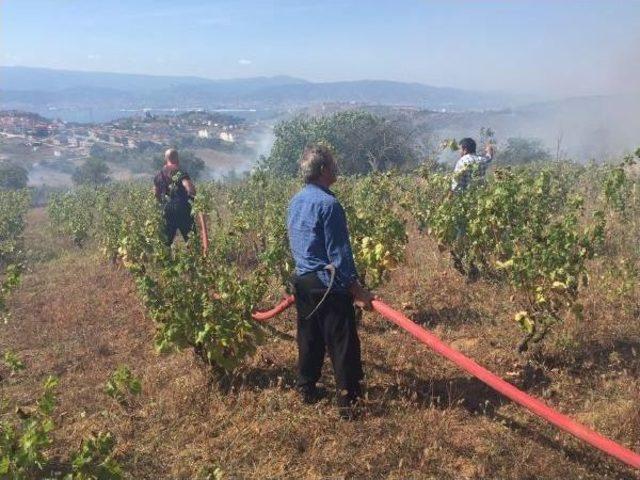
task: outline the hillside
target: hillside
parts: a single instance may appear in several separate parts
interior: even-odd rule
[[[18,109],[45,113],[55,111],[63,118],[75,119],[72,114],[76,110],[92,108],[97,119],[113,119],[119,109],[166,108],[191,109],[241,108],[274,109],[298,107],[325,102],[353,102],[373,104],[412,105],[428,108],[441,108],[468,109],[505,107],[522,101],[509,95],[429,86],[421,84],[374,80],[316,83],[285,76],[219,80],[191,77],[169,77],[110,73],[66,71],[21,67],[0,67],[1,109]],[[99,114],[104,109],[104,115]]]
[[[133,281],[124,269],[105,263],[92,244],[80,250],[62,237],[51,236],[45,211],[31,210],[25,235],[28,271],[10,303],[13,319],[0,333],[0,350],[11,349],[25,361],[27,370],[12,377],[2,370],[3,394],[28,406],[37,395],[42,381],[50,373],[60,377],[54,447],[50,453],[64,470],[67,452],[91,431],[110,430],[118,440],[117,457],[130,478],[215,478],[205,474],[219,467],[225,478],[415,478],[466,479],[499,478],[573,479],[634,478],[632,472],[519,409],[455,368],[376,315],[369,312],[360,324],[367,391],[361,418],[353,422],[339,421],[332,400],[332,375],[328,365],[322,377],[329,396],[314,407],[301,404],[294,390],[295,350],[293,312],[287,312],[267,327],[267,341],[228,384],[216,384],[190,351],[160,356],[153,351],[153,325],[138,302]],[[585,322],[567,322],[542,356],[522,357],[515,352],[519,329],[510,319],[513,310],[507,290],[484,279],[470,286],[450,266],[448,258],[430,239],[411,231],[407,263],[394,271],[389,283],[377,293],[456,348],[550,405],[637,450],[640,437],[640,419],[637,404],[640,367],[637,310],[619,307],[618,298],[594,281],[585,293]],[[142,394],[125,407],[104,395],[104,385],[111,372],[123,363],[142,379]],[[606,271],[596,265],[593,278]]]

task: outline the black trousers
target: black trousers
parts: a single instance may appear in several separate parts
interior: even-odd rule
[[[194,229],[194,223],[190,209],[179,209],[175,210],[165,209],[164,216],[165,223],[164,227],[165,239],[167,245],[171,245],[173,242],[177,232],[179,230],[184,240],[187,241],[189,235]]]
[[[297,312],[297,342],[299,351],[298,366],[298,387],[315,385],[320,378],[326,350],[332,362],[337,389],[346,390],[352,395],[360,395],[360,383],[363,377],[360,342],[356,327],[355,311],[351,294],[330,293],[313,315],[307,318],[320,301],[326,289],[315,273],[294,278],[295,297]]]

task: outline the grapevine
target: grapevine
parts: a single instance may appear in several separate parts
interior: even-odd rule
[[[0,190],[0,319],[7,317],[7,307],[6,303],[9,293],[18,286],[22,269],[22,250],[23,244],[22,233],[25,227],[25,217],[31,202],[31,196],[27,190],[9,191]]]
[[[525,333],[520,349],[543,339],[552,326],[561,322],[568,315],[583,316],[578,292],[588,281],[589,260],[604,252],[607,212],[627,208],[637,185],[626,167],[584,167],[566,164],[543,167],[498,169],[483,182],[475,181],[462,193],[450,194],[451,174],[420,170],[412,174],[380,173],[340,179],[334,190],[345,209],[358,272],[367,285],[374,288],[388,280],[390,271],[402,263],[407,239],[407,221],[413,219],[420,230],[436,238],[442,250],[459,259],[464,271],[476,270],[481,278],[506,284],[513,291],[514,319]],[[190,347],[207,364],[228,372],[236,369],[261,341],[265,333],[251,319],[251,313],[272,290],[286,286],[293,270],[286,231],[286,212],[289,199],[302,186],[293,179],[279,179],[260,171],[234,184],[202,183],[193,202],[193,213],[206,215],[211,244],[206,257],[201,255],[200,235],[192,235],[189,242],[168,247],[163,238],[162,213],[147,185],[136,183],[110,185],[96,189],[82,189],[54,197],[49,209],[54,224],[83,244],[92,238],[108,259],[121,262],[133,275],[141,299],[156,327],[156,346],[162,353]],[[593,203],[594,181],[602,187],[602,201]]]
[[[476,184],[460,194],[446,196],[442,203],[426,215],[430,231],[445,249],[450,250],[454,258],[459,260],[467,271],[474,269],[484,276],[508,283],[520,296],[522,308],[513,316],[526,335],[518,349],[526,350],[530,340],[539,341],[547,334],[550,326],[560,321],[567,311],[581,317],[581,306],[577,300],[579,287],[587,282],[586,263],[594,254],[603,237],[604,229],[604,217],[601,211],[585,212],[583,198],[571,190],[571,184],[548,168],[540,170],[498,170],[485,184]]]

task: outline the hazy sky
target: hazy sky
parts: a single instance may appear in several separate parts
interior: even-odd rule
[[[640,0],[574,1],[483,1],[353,0],[264,1],[64,0],[0,0],[0,64],[137,73],[188,75],[221,78],[286,74],[316,81],[383,79],[420,82],[433,85],[563,95],[640,91]]]

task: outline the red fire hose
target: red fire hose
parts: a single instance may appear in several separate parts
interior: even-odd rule
[[[289,296],[284,298],[281,302],[271,309],[266,311],[259,311],[252,314],[253,319],[259,321],[265,321],[270,319],[281,313],[289,307],[294,303],[294,296]]]
[[[636,469],[640,469],[640,455],[605,437],[549,407],[539,400],[522,391],[486,369],[456,350],[448,346],[437,337],[412,321],[408,318],[379,300],[374,300],[372,303],[375,310],[383,316],[405,330],[439,354],[450,360],[469,373],[503,395],[524,407],[533,413],[607,454]],[[282,312],[294,303],[294,296],[288,296],[271,310],[253,313],[253,319],[260,321],[266,321]]]

